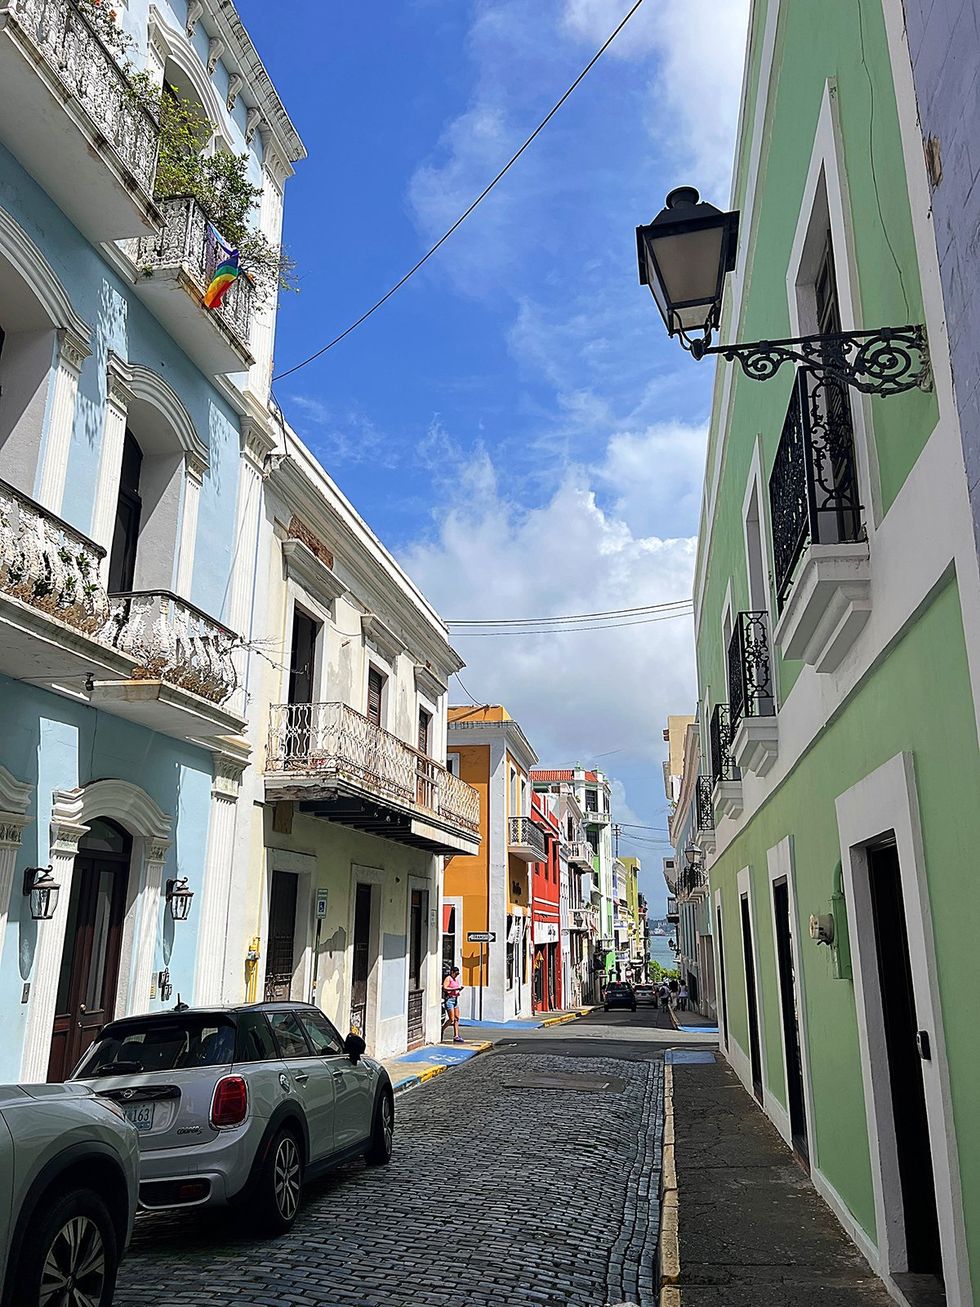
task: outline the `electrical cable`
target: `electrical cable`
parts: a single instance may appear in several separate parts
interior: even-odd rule
[[[453,224],[401,279],[354,322],[320,349],[298,363],[274,376],[273,381],[282,380],[313,362],[342,341],[382,307],[432,256],[456,231],[524,153],[591,70],[642,4],[643,0],[636,1],[599,50],[516,152],[479,195]]]
[[[601,618],[613,618],[623,616],[631,616],[667,610],[683,606],[693,606],[693,601],[690,597],[677,600],[613,610],[604,610],[576,614],[547,616],[534,618],[500,619],[446,619],[447,626],[488,626],[541,625],[562,622],[570,622]]]
[[[693,611],[686,609],[631,621],[593,626],[572,626],[542,629],[526,629],[522,628],[496,631],[458,631],[453,634],[454,641],[464,638],[496,638],[513,636],[555,635],[591,631],[606,631],[667,620],[678,617],[690,617]]]

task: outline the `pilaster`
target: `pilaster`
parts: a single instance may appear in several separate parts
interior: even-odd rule
[[[146,844],[144,867],[141,881],[139,923],[135,965],[133,969],[132,984],[128,997],[128,1012],[140,1012],[146,1010],[150,997],[159,930],[164,868],[171,845],[171,841],[160,839],[149,839]]]
[[[102,444],[91,530],[91,537],[106,550],[101,569],[103,585],[107,580],[109,557],[114,528],[128,409],[134,398],[128,383],[128,368],[114,355],[110,355],[107,371],[107,392]]]
[[[50,416],[45,444],[38,497],[39,502],[53,513],[60,514],[64,490],[70,446],[76,411],[78,387],[81,367],[91,351],[86,341],[70,328],[60,328],[56,334],[58,344]]]
[[[180,536],[178,544],[178,560],[175,587],[177,595],[186,598],[190,597],[193,574],[199,505],[203,479],[207,468],[198,456],[191,452],[184,452],[185,470]]]
[[[3,950],[16,863],[24,829],[32,820],[26,813],[33,787],[18,781],[4,768],[0,766],[0,958]]]

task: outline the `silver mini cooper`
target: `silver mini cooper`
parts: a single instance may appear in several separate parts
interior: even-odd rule
[[[175,1009],[121,1019],[106,1025],[71,1076],[119,1104],[140,1135],[140,1204],[146,1211],[232,1204],[241,1205],[259,1233],[285,1232],[296,1218],[304,1182],[320,1172],[363,1154],[370,1164],[387,1164],[393,1151],[394,1103],[389,1075],[379,1063],[363,1056],[365,1043],[357,1034],[343,1039],[319,1008],[301,1003],[273,1002],[245,1006],[195,1009],[179,1004]]]

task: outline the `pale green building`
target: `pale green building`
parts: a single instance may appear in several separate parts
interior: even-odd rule
[[[922,324],[931,350],[932,388],[875,398],[815,375],[800,381],[789,363],[763,383],[720,361],[715,379],[695,588],[702,769],[712,779],[713,829],[700,832],[709,871],[721,1046],[743,1082],[807,1166],[815,1184],[896,1299],[912,1303],[923,1288],[961,1306],[980,1298],[980,1047],[977,1037],[980,809],[980,577],[950,364],[930,193],[900,0],[758,0],[753,4],[731,206],[740,213],[736,266],[727,279],[719,340],[742,342]]]

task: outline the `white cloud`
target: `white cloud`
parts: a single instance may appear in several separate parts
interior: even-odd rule
[[[621,59],[653,61],[647,130],[677,169],[690,171],[676,182],[698,186],[705,198],[723,208],[728,201],[750,0],[699,0],[696,6],[689,0],[647,0],[607,52]],[[608,0],[565,0],[565,29],[598,48],[615,25]]]
[[[706,426],[674,422],[652,424],[643,430],[617,432],[609,441],[603,461],[596,471],[597,482],[613,496],[615,514],[630,524],[631,530],[641,533],[671,533],[680,531],[698,520],[706,439]]]
[[[370,461],[374,466],[393,467],[397,464],[397,446],[386,438],[369,417],[354,408],[340,414],[315,396],[291,395],[289,400],[302,417],[296,423],[297,429],[306,443],[326,467],[347,467]]]

